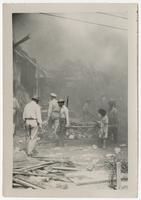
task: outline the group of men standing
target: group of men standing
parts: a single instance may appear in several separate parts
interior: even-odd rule
[[[58,144],[59,145],[63,146],[67,128],[70,124],[69,115],[69,111],[66,105],[65,104],[65,100],[63,99],[57,100],[57,96],[54,92],[50,94],[50,99],[48,108],[47,119],[48,130],[56,140]],[[26,105],[24,109],[23,116],[24,123],[26,130],[26,150],[28,155],[30,156],[36,152],[35,147],[36,147],[36,143],[40,138],[38,137],[39,133],[39,129],[42,129],[42,121],[41,110],[39,104],[39,97],[37,96],[33,96],[31,101]],[[104,147],[108,138],[114,142],[116,144],[117,144],[118,136],[118,119],[117,112],[116,103],[114,100],[110,100],[108,104],[109,106],[109,110],[107,111],[103,109],[99,109],[98,114],[100,118],[100,122],[99,137],[103,144]],[[89,112],[88,111],[90,100],[88,100],[84,106],[83,109],[84,117],[84,121],[87,121]],[[15,110],[18,106],[19,107],[15,99],[14,101],[14,108]]]
[[[64,145],[64,139],[67,125],[68,127],[69,125],[69,111],[67,107],[65,105],[65,100],[63,99],[57,100],[57,95],[53,93],[50,94],[50,99],[49,103],[48,112],[47,123],[50,130],[52,130],[52,134],[56,137],[59,144],[60,145]],[[23,118],[25,125],[26,130],[27,128],[27,146],[26,151],[27,149],[27,153],[30,157],[35,152],[37,151],[35,149],[36,143],[39,139],[38,134],[39,128],[42,128],[42,123],[41,110],[39,104],[39,97],[37,96],[33,96],[31,102],[30,102],[25,106],[23,114]]]

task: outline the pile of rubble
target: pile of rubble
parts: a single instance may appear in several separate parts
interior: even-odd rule
[[[13,187],[16,188],[22,188],[43,189],[55,188],[62,189],[67,189],[71,187],[71,185],[79,186],[81,185],[96,184],[105,183],[109,184],[109,172],[104,170],[103,167],[103,163],[101,163],[97,160],[90,165],[86,167],[79,163],[75,163],[69,160],[64,158],[60,159],[43,157],[35,157],[37,158],[32,158],[34,162],[30,163],[31,164],[24,165],[24,161],[20,163],[20,162],[14,165],[13,174]]]
[[[18,166],[14,166],[13,175],[13,187],[15,188],[20,187],[36,189],[45,189],[49,187],[54,187],[63,189],[67,189],[68,187],[67,183],[72,182],[66,175],[66,173],[71,172],[75,172],[79,170],[71,161],[66,161],[62,159],[60,161],[58,160],[43,158],[41,157],[42,158],[38,158],[39,164],[31,164],[31,166],[22,167],[17,165]]]

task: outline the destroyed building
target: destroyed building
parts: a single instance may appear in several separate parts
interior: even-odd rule
[[[36,92],[38,94],[43,91],[42,88],[43,86],[42,81],[47,75],[45,71],[37,64],[36,60],[30,57],[22,48],[18,46],[19,47],[14,48],[13,55],[13,92],[16,97],[18,101],[20,106],[20,110],[18,118],[20,125],[22,122],[22,113],[25,105]]]

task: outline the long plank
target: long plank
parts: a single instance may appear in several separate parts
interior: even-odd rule
[[[52,167],[52,169],[60,170],[69,171],[78,171],[78,169],[77,168],[65,167]]]
[[[77,125],[79,126],[75,125],[77,126],[72,126],[66,127],[68,129],[75,128],[73,129],[78,128],[94,128],[96,126],[94,125]],[[108,125],[108,127],[117,127],[114,125]]]
[[[116,173],[117,187],[117,189],[121,189],[121,164],[122,163],[118,162],[116,164],[116,170],[117,168]]]
[[[13,187],[22,187],[24,186],[18,183],[13,183]]]
[[[16,171],[23,171],[30,170],[34,170],[42,168],[47,165],[54,164],[54,162],[50,161],[51,162],[47,162],[33,166],[29,166],[22,168],[21,168]]]
[[[95,184],[108,183],[109,181],[109,179],[101,180],[93,180],[81,181],[77,181],[72,178],[69,178],[69,180],[70,180],[78,186],[83,185]],[[129,179],[125,178],[121,178],[122,181],[126,181]]]
[[[45,187],[41,186],[38,185],[34,183],[34,184],[29,181],[26,180],[26,181],[20,178],[14,178],[13,181],[17,183],[27,187],[31,187],[33,189],[45,189]]]
[[[44,177],[48,177],[47,173],[46,175],[36,173],[26,172],[13,172],[14,175],[18,175],[31,176],[37,176]]]
[[[78,126],[80,125],[76,126],[72,126],[66,127],[67,129],[76,128],[94,128],[94,124],[93,126],[91,125],[85,125],[87,126],[83,125]]]

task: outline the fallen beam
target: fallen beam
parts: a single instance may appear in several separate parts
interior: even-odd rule
[[[117,189],[121,189],[121,164],[122,163],[118,162],[116,164],[116,170],[117,168],[116,173],[117,187]]]
[[[65,162],[66,159],[59,158],[61,159],[54,157],[56,158],[51,157],[39,156],[35,156],[31,157],[34,158],[44,161],[55,162],[52,164],[60,162]]]
[[[74,181],[75,184],[79,186],[82,185],[95,184],[97,184],[109,182],[109,180],[102,180],[100,181],[90,180],[88,181],[79,181],[81,182]]]
[[[77,181],[72,178],[69,178],[69,180],[70,180],[75,184],[78,186],[83,185],[95,184],[108,183],[109,183],[109,179],[101,180],[100,181],[96,180],[98,181],[94,180],[81,181]],[[129,180],[127,179],[129,178],[123,178],[120,180],[125,181]]]
[[[78,171],[78,169],[77,168],[65,167],[52,167],[52,169],[60,170],[67,171]]]
[[[14,175],[18,175],[31,176],[37,176],[44,177],[48,177],[47,173],[46,175],[36,173],[26,172],[13,172]]]
[[[50,161],[51,162],[47,162],[33,166],[30,166],[18,169],[17,171],[20,172],[21,171],[34,170],[42,168],[46,166],[47,165],[54,164],[54,162]]]
[[[13,185],[11,186],[16,187],[24,187],[22,185],[17,183],[13,183]]]
[[[86,126],[79,125],[81,126],[77,125],[79,126],[72,126],[66,127],[67,129],[76,128],[94,128],[96,126],[92,125],[94,126],[90,125]]]
[[[95,128],[96,124],[96,123],[93,125],[79,125],[66,127],[67,129],[76,128]],[[117,127],[114,125],[108,125],[108,127]]]
[[[69,158],[64,159],[66,158],[61,159],[63,158],[58,159],[60,158],[54,158],[46,157],[42,156],[44,157],[39,156],[36,156],[32,158],[36,158],[42,161],[50,161],[51,162],[52,160],[53,164],[60,163],[64,163],[70,165],[74,165],[74,163],[70,160],[67,159]]]
[[[34,184],[29,181],[26,180],[26,181],[20,178],[14,178],[13,181],[24,186],[29,187],[33,189],[47,189],[45,187],[41,186],[38,185],[34,183]]]

